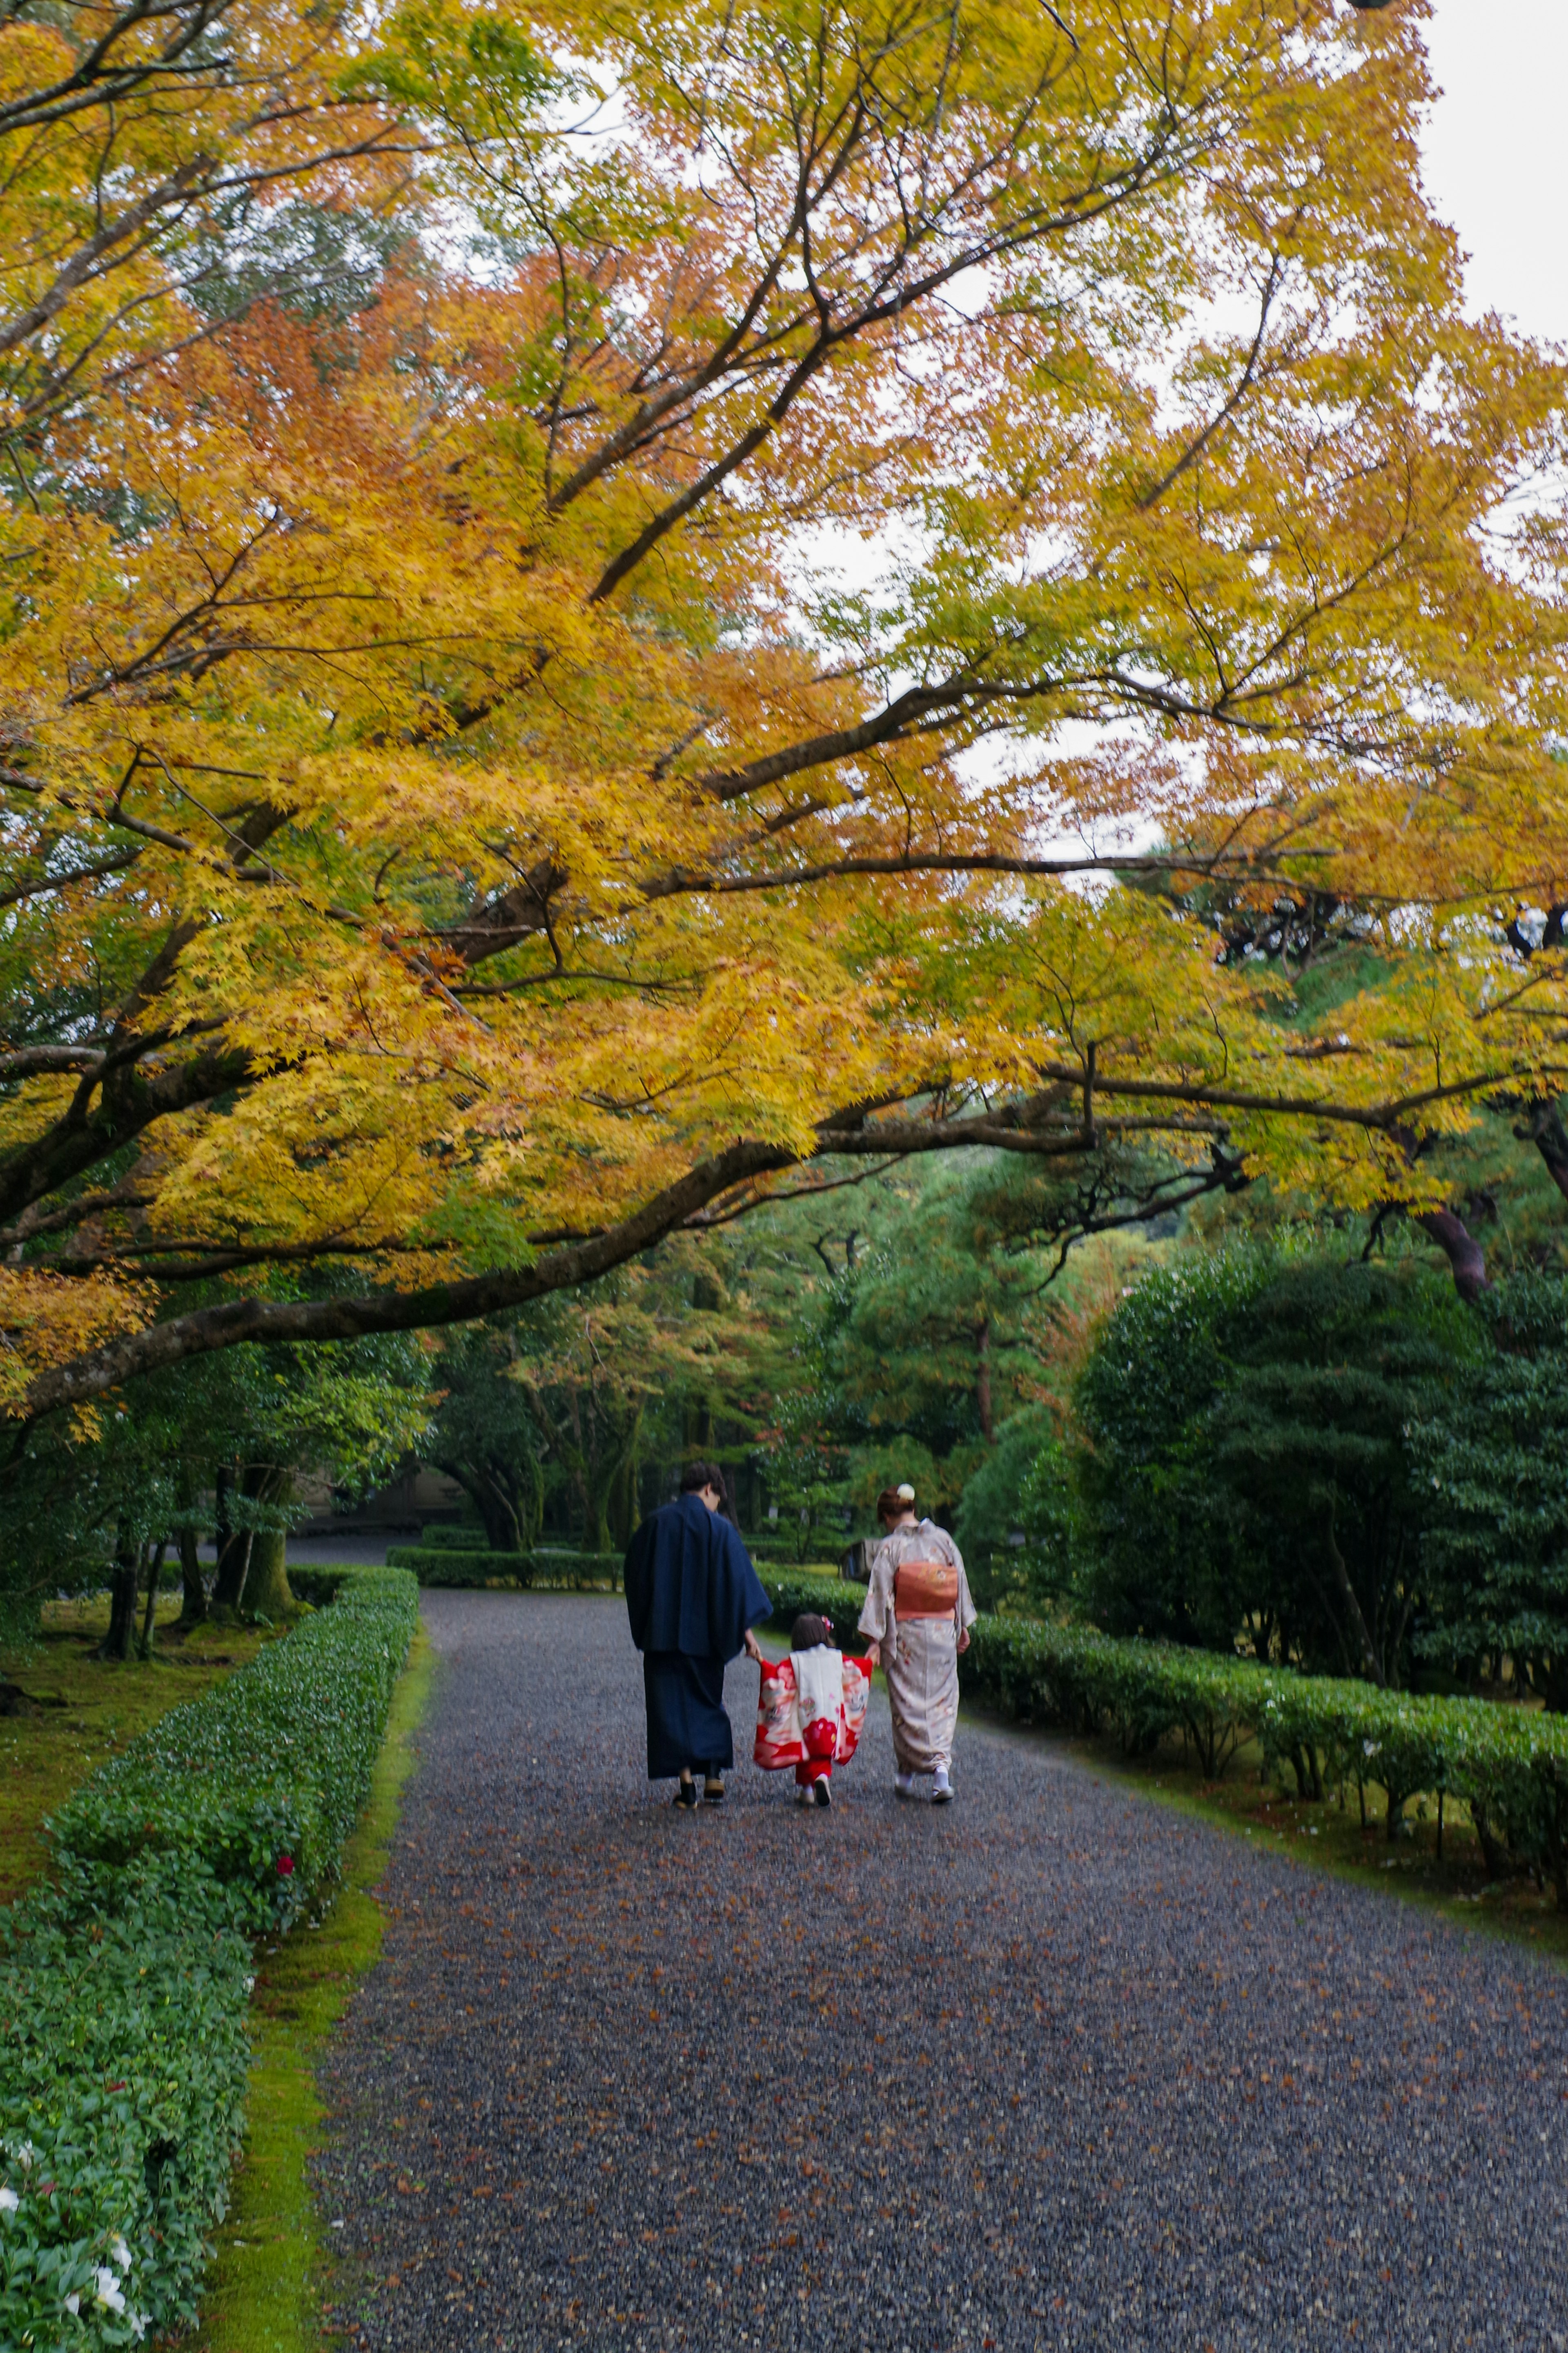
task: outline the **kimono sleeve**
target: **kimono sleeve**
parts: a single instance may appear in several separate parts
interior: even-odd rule
[[[979,1614],[972,1598],[963,1564],[956,1546],[952,1546],[954,1561],[958,1571],[958,1621],[961,1629],[966,1630],[975,1623]]]
[[[889,1559],[888,1546],[880,1546],[872,1562],[867,1599],[858,1622],[858,1631],[868,1639],[880,1643],[886,1640],[892,1621],[893,1566]]]

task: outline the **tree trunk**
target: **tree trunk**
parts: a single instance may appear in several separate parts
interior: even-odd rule
[[[1488,1878],[1495,1882],[1504,1875],[1507,1863],[1506,1849],[1493,1830],[1487,1809],[1479,1799],[1472,1799],[1470,1804],[1471,1818],[1483,1854]]]
[[[1560,1192],[1568,1198],[1568,1131],[1564,1127],[1557,1104],[1553,1103],[1537,1109],[1523,1134],[1534,1143],[1548,1171]]]
[[[151,1656],[155,1623],[156,1604],[163,1558],[167,1539],[158,1539],[152,1550],[152,1556],[147,1573],[147,1596],[140,1642],[140,1655],[144,1659]]]
[[[1359,1646],[1367,1676],[1381,1687],[1385,1680],[1381,1661],[1372,1641],[1336,1537],[1333,1507],[1328,1509],[1325,1529],[1325,1540],[1339,1590]]]
[[[212,1596],[213,1605],[237,1610],[246,1606],[256,1609],[248,1579],[256,1563],[256,1546],[261,1540],[260,1532],[236,1529],[221,1555]],[[243,1471],[239,1493],[248,1504],[267,1504],[278,1501],[289,1486],[290,1473],[274,1464],[251,1464]]]
[[[977,1413],[983,1435],[987,1443],[993,1442],[994,1436],[991,1356],[991,1328],[988,1317],[979,1324],[976,1335],[976,1365],[975,1395]]]
[[[638,1402],[606,1488],[606,1547],[624,1553],[637,1525],[637,1461],[644,1408]]]
[[[253,1537],[251,1531],[232,1529],[220,1552],[212,1593],[213,1609],[238,1609],[243,1598],[250,1562]]]
[[[286,1535],[283,1531],[265,1530],[256,1532],[251,1550],[249,1575],[244,1590],[248,1615],[279,1621],[291,1616],[298,1607],[289,1584],[286,1567]]]
[[[469,1488],[485,1528],[488,1546],[492,1550],[513,1554],[523,1549],[515,1504],[503,1476],[489,1464]]]
[[[212,1594],[213,1608],[237,1609],[248,1565],[248,1533],[235,1529],[232,1519],[233,1478],[229,1465],[222,1465],[217,1472],[215,1520],[217,1561]]]
[[[198,1540],[195,1528],[187,1525],[177,1532],[184,1589],[180,1626],[187,1629],[205,1620],[208,1609],[207,1595],[199,1560]]]
[[[531,1550],[541,1541],[544,1506],[544,1484],[542,1472],[537,1459],[531,1451],[521,1456],[515,1473],[518,1500],[519,1542],[525,1552]]]
[[[1419,1213],[1414,1220],[1445,1252],[1449,1261],[1457,1291],[1462,1299],[1472,1303],[1489,1288],[1482,1246],[1472,1236],[1458,1215],[1449,1208]]]
[[[116,1556],[110,1584],[110,1616],[109,1630],[95,1655],[102,1660],[122,1662],[130,1660],[134,1641],[139,1564],[136,1549],[122,1534],[117,1544]]]

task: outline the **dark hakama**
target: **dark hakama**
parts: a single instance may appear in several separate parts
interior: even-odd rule
[[[647,1771],[649,1779],[669,1778],[690,1767],[717,1772],[733,1766],[732,1729],[722,1698],[725,1661],[712,1657],[692,1657],[676,1651],[645,1653],[644,1671],[647,1736]]]
[[[748,1629],[770,1614],[771,1607],[737,1529],[692,1494],[658,1510],[638,1528],[626,1556],[625,1585],[632,1638],[644,1655],[649,1778],[670,1778],[685,1768],[721,1770],[733,1764],[733,1736],[722,1698],[724,1665],[742,1650]]]

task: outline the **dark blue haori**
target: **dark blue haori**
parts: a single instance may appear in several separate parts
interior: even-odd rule
[[[624,1579],[632,1638],[644,1657],[648,1777],[655,1779],[677,1776],[684,1767],[720,1771],[734,1763],[732,1729],[721,1696],[725,1664],[742,1649],[747,1629],[772,1614],[770,1604],[736,1527],[694,1495],[687,1495],[652,1514],[638,1528],[626,1555]]]

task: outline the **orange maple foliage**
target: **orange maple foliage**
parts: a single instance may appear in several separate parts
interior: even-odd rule
[[[1205,1185],[1261,1172],[1352,1201],[1439,1206],[1419,1153],[1491,1099],[1548,1103],[1563,1069],[1561,906],[1568,901],[1562,517],[1547,492],[1563,448],[1558,361],[1462,311],[1454,244],[1422,197],[1415,132],[1427,93],[1418,5],[1358,17],[1319,0],[1090,0],[1058,13],[994,0],[489,10],[421,0],[311,69],[366,153],[322,165],[325,213],[389,222],[372,299],[310,301],[278,274],[220,318],[203,316],[159,248],[159,346],[28,416],[5,530],[6,899],[13,1019],[0,1062],[0,1240],[66,1284],[128,1285],[125,1332],[69,1352],[13,1329],[35,1413],[206,1346],[453,1320],[585,1279],[804,1159],[984,1145],[1082,1159],[1142,1142]],[[1282,923],[1351,976],[1315,1018],[1266,936]],[[363,1270],[357,1290],[282,1298],[274,1271],[342,1257]],[[238,283],[260,237],[252,216],[215,250]],[[310,19],[246,18],[259,61]],[[67,139],[50,166],[79,208],[89,195]],[[223,1277],[229,1294],[183,1307],[183,1285]]]

